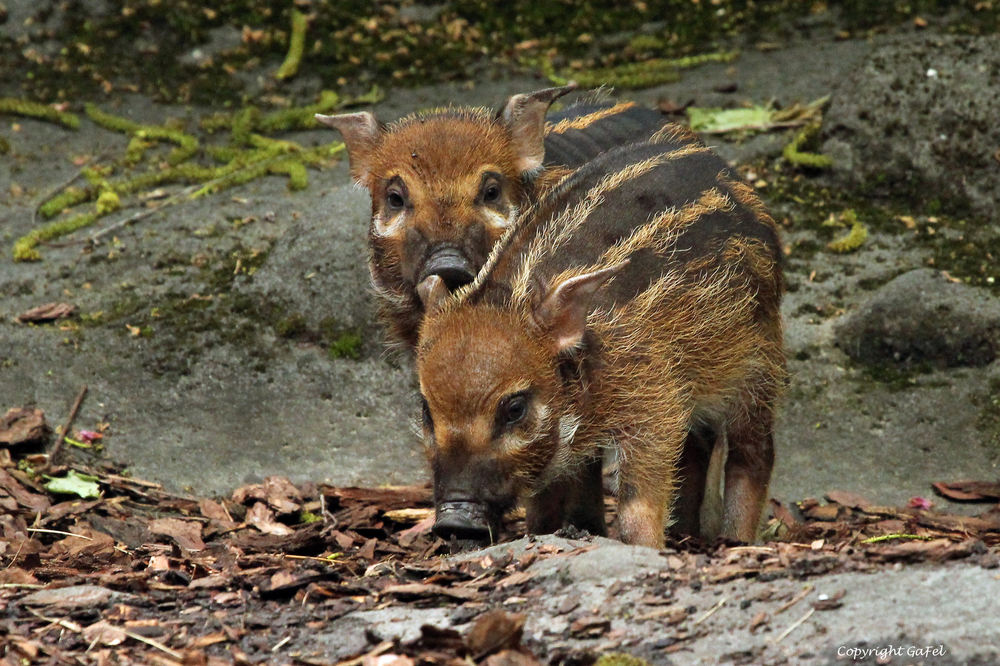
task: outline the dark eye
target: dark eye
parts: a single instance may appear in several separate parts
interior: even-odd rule
[[[497,183],[490,183],[485,186],[482,194],[484,203],[491,204],[496,203],[500,200],[502,191],[500,185]]]
[[[507,399],[502,406],[502,420],[505,426],[515,425],[524,419],[527,413],[527,396],[523,395],[516,395]]]
[[[403,194],[396,190],[390,190],[386,196],[386,200],[387,204],[390,208],[397,209],[404,207],[405,201]]]
[[[433,421],[429,407],[426,399],[422,398],[422,419],[424,427],[431,432],[433,432]]]

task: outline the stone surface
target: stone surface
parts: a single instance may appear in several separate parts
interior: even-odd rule
[[[833,156],[838,179],[854,186],[863,186],[873,192],[899,194],[905,190],[926,203],[952,201],[960,206],[969,205],[977,212],[994,216],[1000,201],[1000,123],[996,123],[996,109],[1000,107],[1000,36],[973,37],[932,34],[923,36],[907,35],[893,39],[873,51],[863,65],[842,81],[835,92],[823,126],[823,152]]]
[[[884,286],[835,328],[837,345],[854,360],[867,364],[894,363],[909,365],[927,363],[942,366],[983,366],[994,360],[1000,347],[1000,301],[984,290],[953,282],[939,271],[928,269],[918,269],[899,276]]]

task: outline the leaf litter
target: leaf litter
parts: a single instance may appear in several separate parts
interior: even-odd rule
[[[46,470],[48,477],[80,479],[98,489],[93,499],[58,494],[0,449],[0,654],[8,655],[0,664],[83,663],[92,664],[337,664],[341,666],[412,666],[430,664],[504,666],[593,662],[598,654],[569,647],[574,643],[605,646],[620,634],[605,611],[581,606],[579,597],[568,596],[554,613],[567,619],[562,637],[524,637],[524,622],[547,586],[540,563],[553,558],[574,558],[599,547],[586,535],[564,533],[566,546],[529,539],[519,556],[512,551],[452,558],[461,545],[432,535],[433,501],[430,487],[341,488],[277,477],[239,488],[228,498],[201,498],[172,494],[158,484],[125,476],[112,466],[60,465]],[[612,583],[611,597],[629,585],[649,585],[632,619],[659,627],[656,648],[669,654],[711,631],[703,621],[729,601],[702,610],[677,606],[674,592],[683,586],[717,585],[740,579],[801,580],[836,572],[873,571],[891,564],[971,560],[991,569],[1000,565],[1000,506],[974,517],[951,515],[914,506],[882,508],[851,492],[830,491],[825,504],[812,498],[789,506],[772,500],[771,540],[758,546],[670,539],[661,569],[644,580]],[[469,629],[423,625],[418,638],[405,641],[372,635],[352,655],[332,661],[312,643],[315,631],[353,613],[391,608],[451,608],[451,624]],[[810,613],[841,608],[844,592],[818,596],[810,584],[786,599],[762,592],[759,599],[782,604],[775,611],[755,613],[747,629],[764,631],[773,617],[805,601]],[[994,483],[965,481],[934,485],[938,492],[996,499]],[[505,521],[507,539],[525,533],[523,514],[514,513]],[[609,498],[606,506],[613,517],[616,503]]]

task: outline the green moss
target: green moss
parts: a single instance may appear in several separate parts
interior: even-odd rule
[[[308,17],[295,9],[291,9],[291,35],[289,43],[289,49],[285,60],[275,74],[275,78],[279,80],[292,77],[297,73],[302,57],[304,49],[306,32],[308,27]]]
[[[303,315],[296,313],[278,321],[275,327],[275,332],[279,337],[288,338],[296,338],[307,332],[307,325]]]
[[[907,390],[918,386],[918,376],[927,375],[933,372],[933,366],[928,362],[923,362],[910,365],[900,365],[887,362],[862,366],[863,376],[869,380],[885,386],[892,392]]]
[[[814,137],[818,136],[820,126],[817,122],[807,126],[797,133],[791,142],[784,147],[783,154],[786,160],[795,165],[815,169],[824,169],[832,166],[833,162],[830,157],[823,155],[804,151],[803,149]]]
[[[8,114],[44,120],[62,125],[68,128],[79,129],[79,118],[73,114],[59,111],[52,107],[22,99],[6,98],[0,98],[0,114]]]
[[[868,234],[868,230],[858,219],[857,215],[853,209],[848,209],[841,214],[841,220],[847,224],[851,224],[851,228],[848,233],[828,243],[827,248],[835,252],[844,253],[853,251],[859,248],[867,240]]]
[[[272,164],[269,168],[270,172],[278,174],[285,174],[289,176],[288,185],[288,189],[292,191],[297,191],[302,190],[308,187],[308,175],[305,166],[301,163],[290,160],[284,160]]]
[[[15,242],[13,254],[15,261],[41,261],[41,256],[36,248],[39,243],[49,241],[91,225],[99,218],[97,211],[77,215],[51,223],[30,232]]]
[[[331,359],[340,359],[344,358],[356,360],[361,359],[361,351],[363,340],[359,334],[352,332],[344,332],[329,345],[328,353]]]
[[[39,212],[43,217],[48,218],[54,217],[66,209],[87,201],[92,199],[96,194],[96,190],[92,188],[85,188],[69,187],[39,207]]]
[[[96,204],[96,212],[98,216],[102,216],[119,209],[121,205],[120,197],[117,193],[111,190],[106,190],[99,195]]]
[[[193,157],[198,151],[199,145],[197,139],[176,129],[165,126],[144,125],[118,116],[101,111],[96,105],[89,103],[85,105],[85,113],[95,123],[107,129],[130,134],[136,139],[143,141],[154,140],[163,140],[179,145],[168,156],[168,164],[177,165]],[[131,143],[126,155],[126,160],[138,153],[138,148]]]
[[[0,154],[6,154],[10,152],[11,148],[10,143],[0,134]]]

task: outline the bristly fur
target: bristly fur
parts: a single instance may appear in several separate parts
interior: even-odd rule
[[[370,258],[369,262],[379,317],[388,330],[388,341],[404,348],[414,349],[424,311],[415,289],[430,274],[441,275],[450,272],[452,290],[475,276],[495,244],[521,212],[548,191],[559,187],[577,168],[603,152],[657,133],[666,124],[661,113],[632,104],[596,99],[573,105],[545,117],[550,102],[570,89],[566,88],[513,96],[499,112],[481,107],[443,107],[414,113],[384,126],[366,112],[323,118],[324,122],[341,130],[349,151],[352,178],[372,194],[372,212],[369,233]],[[484,200],[487,179],[494,178],[501,194],[499,199]]]
[[[443,433],[466,432],[459,445],[444,433],[429,447],[432,457],[447,455],[459,468],[464,455],[485,456],[504,470],[510,484],[528,501],[529,529],[555,529],[561,520],[596,525],[594,491],[591,471],[602,447],[613,441],[620,464],[620,528],[626,541],[660,546],[668,509],[680,487],[700,497],[676,504],[695,515],[682,516],[682,524],[695,528],[708,474],[709,457],[697,452],[693,432],[705,430],[728,448],[722,530],[727,537],[752,541],[763,509],[773,461],[772,432],[775,406],[785,381],[780,310],[782,287],[781,248],[775,225],[757,196],[725,163],[682,131],[659,132],[653,140],[611,151],[562,179],[522,213],[494,248],[477,277],[424,319],[418,353],[420,383]],[[526,385],[546,409],[530,411],[532,443],[517,435],[517,456],[490,453],[497,445],[467,429],[477,404],[492,415],[494,397]],[[592,299],[582,341],[564,349],[554,342],[549,302],[557,287],[616,271]]]

